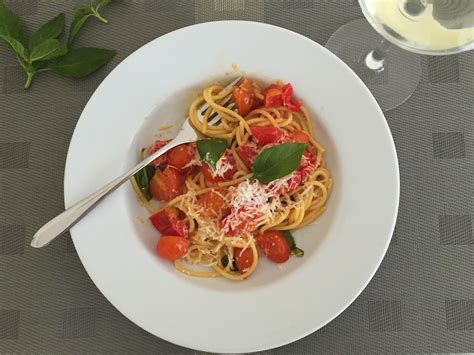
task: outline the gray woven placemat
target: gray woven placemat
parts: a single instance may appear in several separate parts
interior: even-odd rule
[[[118,49],[118,55],[101,71],[86,79],[75,81],[50,74],[42,75],[26,93],[21,88],[23,77],[15,59],[0,44],[0,353],[135,353],[189,353],[193,352],[149,335],[126,319],[101,295],[84,270],[69,237],[60,239],[47,248],[36,250],[29,247],[30,239],[39,226],[63,210],[63,172],[68,145],[80,113],[93,91],[114,66],[143,44],[170,31],[196,23],[221,19],[242,19],[267,22],[296,31],[322,44],[342,25],[362,16],[356,0],[297,0],[293,1],[207,0],[199,1],[117,0],[105,12],[110,19],[108,27],[91,22],[84,33],[77,38],[78,45],[101,46]],[[474,352],[474,267],[472,219],[473,203],[474,54],[470,52],[455,56],[423,57],[423,77],[414,95],[404,104],[386,114],[397,147],[401,177],[400,211],[394,238],[380,269],[360,297],[336,319],[324,328],[297,342],[265,353],[286,353],[449,352]],[[72,9],[86,0],[11,0],[6,3],[25,20],[30,31],[63,10],[71,20]]]

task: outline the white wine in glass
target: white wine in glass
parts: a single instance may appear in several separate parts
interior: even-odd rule
[[[420,57],[412,53],[432,55],[446,55],[474,49],[474,0],[359,0],[360,6],[367,20],[355,20],[343,26],[331,36],[326,46],[348,64],[367,85],[383,110],[386,111],[398,106],[409,98],[417,86],[421,75]]]

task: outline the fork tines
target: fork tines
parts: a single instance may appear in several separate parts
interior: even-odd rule
[[[218,125],[221,120],[221,116],[213,109],[207,118],[208,125]],[[235,103],[231,102],[232,94],[229,94],[220,101],[219,100],[219,105],[223,106],[231,110],[235,107]],[[205,111],[209,108],[209,104],[205,102],[198,110],[198,114],[201,119],[203,118]],[[237,85],[241,81],[242,77],[240,76],[234,80],[226,86],[223,90],[226,90],[233,86]]]

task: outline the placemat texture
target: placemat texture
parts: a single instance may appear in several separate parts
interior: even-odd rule
[[[63,172],[69,141],[82,110],[95,88],[122,59],[147,42],[173,30],[196,23],[224,19],[244,19],[270,23],[296,31],[324,45],[332,33],[345,23],[363,17],[356,0],[287,0],[263,1],[237,0],[117,0],[103,11],[111,21],[107,27],[92,20],[77,38],[77,44],[118,49],[118,54],[105,68],[84,80],[71,80],[49,73],[38,76],[29,91],[22,91],[23,74],[13,56],[0,44],[0,353],[49,353],[183,354],[196,352],[172,344],[150,335],[127,320],[99,292],[82,267],[69,236],[61,238],[48,247],[39,250],[29,247],[31,237],[40,226],[63,210]],[[271,354],[409,352],[474,352],[474,243],[472,227],[474,174],[473,147],[474,110],[474,52],[454,56],[422,57],[423,77],[413,96],[402,105],[386,114],[396,145],[400,164],[401,186],[400,212],[392,243],[380,268],[361,296],[335,320],[319,331],[295,343],[264,353]],[[74,8],[86,2],[81,0],[11,0],[6,3],[24,19],[30,32],[62,10],[70,22]]]

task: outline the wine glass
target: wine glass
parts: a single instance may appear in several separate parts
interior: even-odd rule
[[[452,54],[474,49],[474,0],[358,0],[365,18],[353,21],[340,27],[328,40],[326,47],[348,64],[364,82],[376,99],[384,112],[398,106],[407,100],[415,90],[421,77],[421,59],[419,54],[436,55]]]

